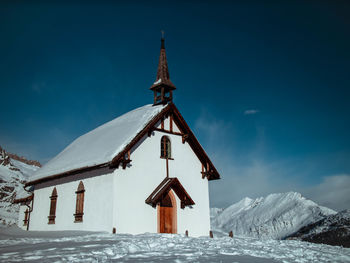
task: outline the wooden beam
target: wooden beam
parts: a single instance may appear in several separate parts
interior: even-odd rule
[[[165,93],[164,91],[164,87],[162,87],[161,90],[161,100],[164,101],[164,97]]]
[[[166,177],[169,178],[169,169],[168,158],[166,158]]]
[[[126,169],[127,164],[128,164],[132,161],[129,159],[130,160],[125,160],[125,159],[121,161],[122,163],[122,168],[125,169]]]
[[[184,144],[187,140],[189,136],[187,135],[189,134],[183,134],[182,137],[182,143]]]
[[[196,138],[178,110],[174,104],[169,104],[172,108],[172,112],[174,116],[174,121],[177,126],[180,130],[181,132],[190,134],[189,135],[189,139],[188,141],[189,145],[197,156],[199,160],[203,163],[209,162],[210,165],[213,172],[210,176],[209,180],[213,180],[220,179],[220,176],[213,164],[211,162],[209,158],[204,150]]]
[[[174,132],[168,131],[164,129],[154,128],[155,131],[163,132],[169,134],[181,136],[183,136],[183,134],[178,132]]]
[[[229,233],[229,237],[233,238],[233,232],[231,230]]]
[[[154,104],[156,104],[157,100],[157,93],[155,89],[154,91]]]
[[[170,118],[169,126],[170,132],[173,132],[173,116],[171,113]]]

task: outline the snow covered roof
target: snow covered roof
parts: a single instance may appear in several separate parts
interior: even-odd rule
[[[31,181],[41,179],[50,176],[85,167],[90,167],[110,162],[117,155],[132,141],[137,134],[143,130],[148,123],[164,109],[168,105],[161,105],[153,106],[149,104],[131,111],[111,121],[106,123],[87,133],[81,136],[74,141],[60,153],[31,176]]]

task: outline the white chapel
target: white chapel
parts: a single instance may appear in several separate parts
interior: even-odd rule
[[[153,104],[142,106],[102,125],[78,138],[34,174],[24,186],[29,195],[14,201],[21,204],[18,225],[26,230],[47,231],[72,230],[103,231],[118,233],[138,234],[147,232],[154,233],[177,233],[198,236],[208,235],[210,230],[209,181],[220,179],[220,175],[173,102],[173,93],[176,88],[170,80],[164,42],[162,37],[160,54],[156,80],[150,88],[154,95]]]

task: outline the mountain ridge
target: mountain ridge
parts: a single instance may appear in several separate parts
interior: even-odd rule
[[[14,199],[27,196],[28,194],[23,187],[28,178],[32,174],[42,166],[38,161],[30,160],[26,159],[25,157],[21,157],[15,154],[9,153],[0,146],[0,222],[4,225],[8,225],[15,224],[17,221],[19,206],[18,204],[13,204]]]
[[[288,192],[286,193],[276,193],[254,199],[247,197],[221,211],[217,209],[211,210],[212,218],[211,224],[212,230],[227,233],[232,230],[235,235],[264,238],[282,239],[291,234],[297,231],[304,226],[317,221],[329,215],[336,214],[334,210],[321,206],[310,200],[303,197],[300,193],[294,192]]]
[[[310,242],[315,243],[323,243],[325,244],[342,246],[346,247],[350,247],[350,209],[341,211],[336,214],[328,216],[318,221],[305,226],[300,229],[295,233],[287,237],[287,239],[296,239]]]

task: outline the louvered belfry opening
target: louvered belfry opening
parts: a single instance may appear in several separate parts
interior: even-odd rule
[[[75,222],[82,222],[83,220],[84,211],[83,213],[84,206],[84,196],[85,190],[84,185],[82,181],[80,181],[78,188],[76,192],[76,211],[74,215],[75,219]]]
[[[153,84],[150,89],[154,92],[154,103],[153,105],[165,104],[169,102],[172,102],[173,96],[173,90],[177,89],[176,88],[175,85],[171,82],[168,67],[166,54],[165,47],[164,39],[162,36],[161,41],[161,47],[158,66],[157,73],[156,81]]]
[[[50,209],[48,219],[49,219],[48,224],[55,224],[56,213],[57,197],[58,197],[56,187],[55,187],[52,192],[52,195],[50,197]]]

